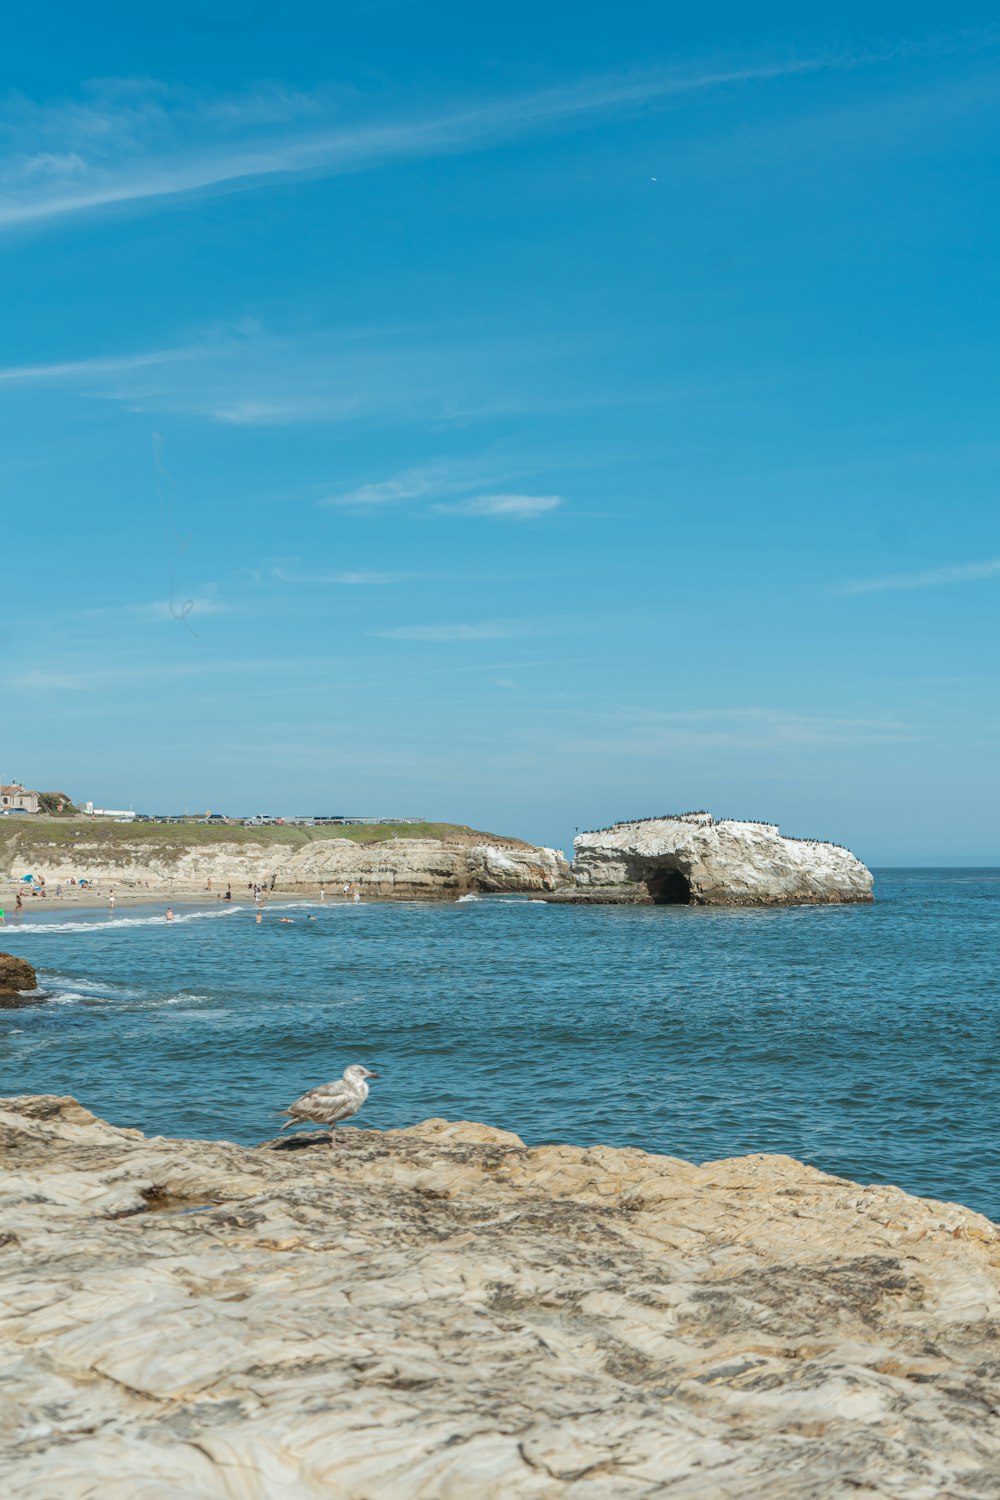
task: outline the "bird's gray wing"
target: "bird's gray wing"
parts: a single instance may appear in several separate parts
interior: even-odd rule
[[[341,1080],[318,1086],[306,1092],[289,1107],[293,1111],[302,1108],[312,1108],[319,1104],[325,1107],[351,1106],[357,1104],[357,1093]]]

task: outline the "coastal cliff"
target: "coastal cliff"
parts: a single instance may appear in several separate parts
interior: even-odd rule
[[[871,902],[873,881],[870,871],[848,850],[835,844],[783,836],[773,824],[714,819],[709,813],[700,812],[617,824],[607,829],[578,835],[574,843],[573,875],[577,890],[569,899],[647,903],[743,906]]]
[[[995,1332],[1000,1314],[1000,1231],[977,1213],[882,1186],[864,1187],[775,1155],[695,1165],[638,1151],[552,1145],[529,1149],[508,1132],[432,1119],[405,1131],[343,1130],[343,1145],[299,1136],[253,1149],[222,1142],[152,1138],[105,1124],[68,1097],[0,1099],[0,1265],[4,1287],[0,1342],[5,1368],[0,1477],[9,1500],[136,1500],[274,1500],[280,1496],[477,1500],[670,1496],[823,1497],[845,1494],[978,1500],[996,1491],[1000,1430],[989,1418],[1000,1402]]]
[[[268,885],[285,894],[326,888],[333,894],[350,884],[367,898],[445,899],[476,892],[549,892],[569,882],[569,867],[561,852],[455,825],[400,825],[400,829],[364,828],[333,830],[315,828],[137,824],[49,822],[20,827],[0,839],[0,872],[17,879],[24,873],[44,873],[48,886],[83,878],[106,883],[150,885],[159,889],[204,890],[210,879],[216,893],[231,882],[237,895],[252,883]]]

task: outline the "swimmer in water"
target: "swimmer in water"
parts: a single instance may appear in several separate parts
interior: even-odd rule
[[[174,916],[172,908],[168,907],[166,913],[165,921],[174,921]]]
[[[262,914],[259,910],[256,914],[255,920],[256,924],[260,924],[262,921]]]
[[[282,923],[292,923],[294,919],[283,917],[278,920]]]

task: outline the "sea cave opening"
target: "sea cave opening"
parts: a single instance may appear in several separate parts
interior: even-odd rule
[[[671,869],[660,869],[651,874],[646,881],[647,888],[654,904],[690,904],[691,896],[690,881],[680,871]]]

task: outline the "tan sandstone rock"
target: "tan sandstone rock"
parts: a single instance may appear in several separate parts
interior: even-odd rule
[[[510,1133],[438,1120],[392,1132],[345,1129],[338,1148],[300,1136],[261,1148],[145,1137],[101,1123],[70,1098],[0,1099],[0,1483],[8,1500],[380,1500],[508,1500],[513,1497],[829,1500],[841,1496],[966,1500],[998,1494],[1000,1235],[992,1223],[965,1209],[837,1179],[781,1156],[692,1164],[631,1150],[550,1146],[528,1150]]]
[[[225,827],[215,830],[212,843],[192,843],[181,828],[175,836],[153,842],[139,831],[115,830],[116,837],[83,826],[70,847],[63,838],[46,845],[43,834],[33,834],[31,862],[45,870],[49,886],[83,876],[104,883],[135,883],[203,889],[211,879],[216,893],[231,882],[238,896],[251,882],[269,885],[273,877],[277,891],[285,893],[322,886],[335,893],[346,883],[368,898],[447,899],[474,892],[549,892],[569,883],[569,866],[562,852],[513,840],[488,842],[488,836],[420,837],[357,842],[347,838],[316,838],[289,845],[246,838],[227,840]],[[4,850],[9,877],[20,873],[24,861],[15,839]]]
[[[5,953],[0,953],[0,1006],[19,1002],[23,997],[23,992],[37,990],[37,978],[35,970],[27,960]]]

